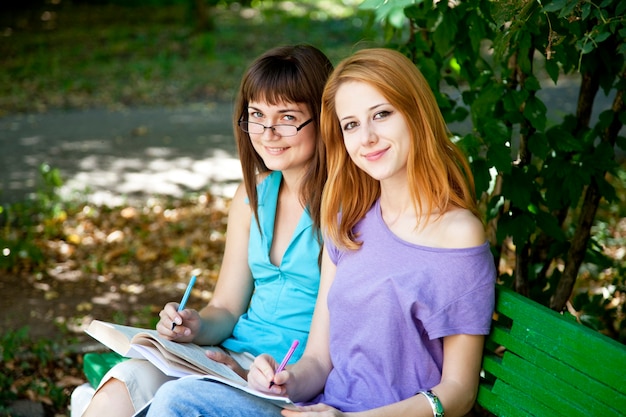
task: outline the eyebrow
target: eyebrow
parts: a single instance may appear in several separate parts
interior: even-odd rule
[[[366,110],[371,111],[372,111],[378,108],[379,107],[386,105],[391,105],[391,104],[387,102],[383,102],[370,107]],[[348,116],[346,116],[340,119],[339,120],[339,121],[343,121],[352,117],[355,117],[350,115]]]
[[[282,109],[278,110],[278,113],[282,114],[287,113],[292,113],[296,112],[297,113],[304,113],[304,111],[297,108],[284,108],[286,109]],[[252,106],[248,106],[248,110],[258,111],[264,113],[265,113],[265,111],[259,108]]]

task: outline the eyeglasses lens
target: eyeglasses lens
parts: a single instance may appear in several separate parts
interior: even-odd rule
[[[267,127],[259,123],[242,121],[240,124],[241,129],[246,132],[253,134],[262,134],[266,129],[271,128],[277,135],[285,137],[289,136],[293,136],[297,134],[298,130],[297,126],[287,125],[280,124],[269,127]]]

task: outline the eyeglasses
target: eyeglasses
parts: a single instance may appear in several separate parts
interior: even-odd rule
[[[267,129],[272,129],[275,134],[279,136],[284,137],[295,136],[300,130],[313,121],[313,119],[310,119],[298,126],[286,124],[276,124],[272,126],[266,126],[260,123],[252,122],[241,120],[238,123],[239,127],[245,132],[252,134],[262,134]]]

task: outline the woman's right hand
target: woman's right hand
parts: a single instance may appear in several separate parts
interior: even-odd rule
[[[174,302],[169,302],[159,314],[160,320],[156,327],[159,335],[166,339],[178,342],[192,342],[199,332],[201,325],[201,318],[198,312],[192,309],[186,309],[178,311],[179,304]],[[174,323],[177,325],[172,329]]]
[[[250,387],[262,392],[270,392],[277,395],[286,395],[287,391],[285,384],[288,382],[290,375],[288,371],[284,370],[276,374],[274,370],[278,367],[278,363],[269,355],[263,354],[256,357],[248,373],[248,383]]]

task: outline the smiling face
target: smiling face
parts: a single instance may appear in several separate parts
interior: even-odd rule
[[[303,170],[311,160],[314,154],[316,145],[316,128],[314,123],[310,123],[300,129],[295,136],[281,137],[272,129],[265,129],[263,133],[249,134],[253,147],[263,160],[268,169],[286,172],[291,171],[295,172]],[[265,102],[250,101],[248,105],[247,120],[251,122],[259,123],[267,127],[279,124],[285,124],[299,126],[311,119],[310,112],[305,103],[296,103],[280,102],[275,105],[271,105]]]
[[[385,97],[376,89],[365,82],[349,81],[344,83],[338,88],[335,98],[336,111],[347,152],[356,165],[375,179],[382,181],[398,180],[406,181],[406,170],[411,138],[407,124],[403,115],[391,105]]]

